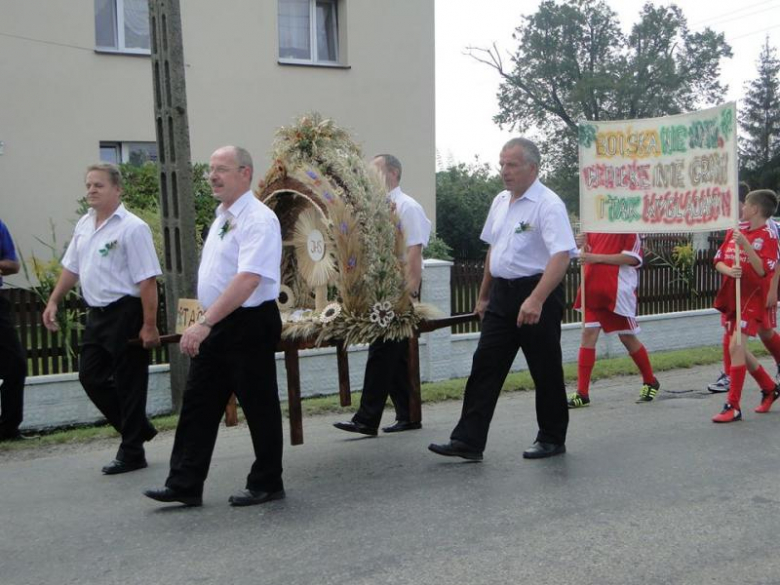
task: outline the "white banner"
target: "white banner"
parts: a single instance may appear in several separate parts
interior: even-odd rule
[[[721,106],[688,114],[651,119],[604,122],[583,122],[579,124],[580,218],[582,232],[629,233],[686,232],[722,230],[733,227],[738,219],[737,135],[736,104],[731,102]]]

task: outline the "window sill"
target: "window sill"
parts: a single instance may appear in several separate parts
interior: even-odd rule
[[[98,54],[102,54],[121,55],[135,57],[151,57],[151,50],[134,50],[120,49],[105,47],[95,47],[94,52]]]
[[[278,59],[277,64],[287,66],[310,67],[321,68],[342,69],[347,70],[351,69],[351,66],[338,63],[326,62],[319,62],[285,59]]]

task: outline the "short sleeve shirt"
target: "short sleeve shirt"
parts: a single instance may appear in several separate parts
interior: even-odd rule
[[[209,308],[226,289],[233,278],[240,272],[254,273],[261,277],[260,284],[241,306],[246,307],[257,306],[264,302],[278,298],[281,278],[281,253],[282,249],[280,224],[274,212],[256,198],[249,190],[226,209],[221,204],[216,211],[216,218],[211,226],[203,248],[198,274],[198,300],[205,309]]]
[[[777,263],[778,253],[778,240],[777,233],[769,223],[751,230],[749,222],[742,222],[739,227],[761,260],[765,275],[760,277],[752,267],[743,249],[739,248],[742,276],[740,282],[742,319],[746,321],[753,319],[761,319],[764,313],[766,300],[773,272]],[[736,279],[723,275],[721,285],[714,302],[714,307],[729,317],[736,313]],[[733,231],[729,229],[723,243],[713,259],[715,264],[722,262],[730,267],[735,264],[737,247],[732,238]]]
[[[636,258],[638,262],[637,266],[623,264],[617,265],[602,263],[584,264],[587,309],[607,310],[626,317],[635,317],[637,308],[636,290],[638,283],[638,269],[642,263],[642,246],[640,236],[635,233],[586,233],[586,242],[592,253],[610,255],[624,254]],[[574,308],[581,308],[581,299],[579,290]]]
[[[6,260],[17,261],[17,258],[14,244],[9,231],[4,223],[0,220],[0,260]],[[3,282],[2,276],[0,276],[0,287],[2,286]]]
[[[406,241],[406,248],[417,245],[427,246],[430,237],[431,229],[431,222],[427,217],[421,205],[411,197],[401,191],[400,187],[397,187],[388,193],[388,197],[395,206]]]
[[[77,222],[71,241],[62,260],[63,267],[78,275],[83,296],[89,307],[104,307],[126,296],[140,297],[139,282],[162,274],[149,226],[142,220],[125,209],[121,203],[113,214],[96,229],[96,213],[92,209]]]
[[[563,201],[537,179],[522,197],[512,202],[509,190],[500,193],[494,198],[480,238],[490,245],[490,272],[493,277],[511,279],[537,275],[543,273],[551,257],[560,252],[567,252],[570,258],[577,256],[576,245],[567,212]]]

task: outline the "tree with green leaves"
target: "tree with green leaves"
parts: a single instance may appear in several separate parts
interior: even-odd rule
[[[519,45],[507,64],[498,48],[468,48],[472,57],[494,68],[504,78],[498,93],[499,112],[494,119],[500,126],[523,132],[536,128],[538,142],[547,161],[546,177],[552,180],[569,207],[577,200],[577,125],[579,120],[598,121],[649,118],[692,111],[705,105],[718,103],[727,89],[718,82],[721,59],[732,56],[723,34],[707,28],[699,32],[692,32],[682,11],[677,5],[656,6],[649,2],[645,4],[628,36],[621,31],[617,14],[604,0],[543,0],[536,13],[526,17],[513,36]]]
[[[767,37],[757,62],[757,77],[746,83],[742,105],[739,114],[739,121],[743,134],[740,143],[741,166],[752,178],[751,186],[756,187],[770,186],[754,184],[771,167],[777,167],[776,162],[772,166],[773,158],[780,156],[780,61],[775,48],[771,46]]]
[[[436,220],[438,236],[452,248],[452,254],[457,258],[483,258],[488,246],[479,237],[493,198],[505,188],[500,177],[492,173],[489,165],[476,162],[470,165],[463,164],[451,165],[445,170],[436,173]]]

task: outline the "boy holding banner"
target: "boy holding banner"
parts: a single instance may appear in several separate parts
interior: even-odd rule
[[[585,309],[582,308],[582,295],[579,289],[574,307],[582,311],[584,324],[578,359],[578,391],[567,396],[569,409],[585,407],[590,404],[589,391],[590,378],[596,359],[596,344],[601,328],[606,333],[616,333],[642,374],[643,383],[637,403],[652,401],[661,387],[653,372],[646,349],[636,336],[640,329],[636,320],[638,268],[642,265],[642,247],[639,235],[634,233],[619,234],[589,233],[577,236],[577,244],[581,247],[580,262],[584,265]]]
[[[775,332],[776,321],[778,282],[780,271],[775,269],[770,285],[766,303],[767,311],[767,316],[758,332],[758,336],[775,361],[777,373],[775,380],[780,384],[780,336]],[[725,331],[722,342],[723,350],[723,371],[715,382],[708,385],[708,390],[713,393],[728,392],[730,385],[730,335]],[[751,190],[747,182],[741,181],[738,189],[740,220],[747,195]],[[766,224],[776,232],[774,233],[780,234],[780,230],[777,223],[774,219],[769,219]]]
[[[717,423],[726,423],[741,420],[742,416],[740,401],[745,376],[748,371],[761,388],[762,396],[761,404],[754,411],[761,413],[767,413],[780,394],[780,389],[747,348],[742,334],[754,337],[760,329],[766,328],[766,302],[778,253],[778,241],[776,232],[767,224],[777,206],[777,196],[772,190],[758,190],[747,194],[742,214],[744,221],[739,224],[738,229],[729,231],[723,244],[715,256],[715,268],[724,276],[713,306],[723,313],[722,322],[730,338],[730,386],[723,410],[711,420]]]

